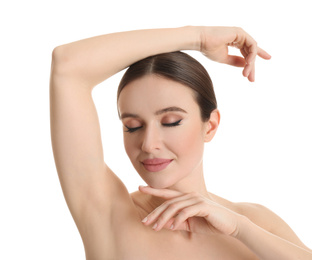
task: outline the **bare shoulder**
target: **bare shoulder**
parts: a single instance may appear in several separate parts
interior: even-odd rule
[[[306,247],[287,223],[283,219],[268,208],[260,204],[254,203],[243,202],[235,203],[218,196],[210,193],[211,199],[225,207],[237,213],[247,217],[249,219],[254,223],[265,230],[286,240],[310,251],[312,250]]]
[[[245,216],[250,219],[254,223],[268,231],[270,231],[272,225],[271,221],[273,216],[270,216],[271,211],[265,207],[259,204],[254,203],[240,202],[239,203],[233,202],[221,197],[214,194],[210,193],[210,198],[214,201],[223,206],[237,213]]]
[[[253,222],[264,229],[270,232],[272,231],[272,229],[276,223],[273,223],[278,220],[275,218],[279,217],[266,207],[260,204],[254,203],[244,202],[241,202],[237,203],[233,203],[235,207],[237,213],[238,213],[247,217]]]
[[[306,247],[296,234],[286,222],[279,216],[268,208],[260,204],[252,203],[241,202],[239,203],[234,203],[236,208],[236,212],[247,217],[254,223],[260,227],[271,233],[280,237],[290,242],[310,251],[312,250]]]
[[[245,202],[233,202],[218,196],[214,194],[210,194],[211,198],[216,202],[229,209],[248,218],[253,222],[262,228],[268,231],[273,233],[274,229],[278,226],[282,224],[286,224],[281,218],[269,209],[261,204]]]

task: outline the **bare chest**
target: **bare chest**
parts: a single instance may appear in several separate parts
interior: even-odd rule
[[[161,259],[168,260],[173,260],[177,259],[182,260],[199,260],[203,259],[208,260],[245,260],[258,260],[257,256],[241,242],[234,238],[223,235],[215,234],[195,234],[193,233],[167,230],[155,231],[149,226],[144,226],[140,221],[148,214],[149,210],[144,210],[140,207],[137,207],[137,212],[134,211],[134,215],[128,214],[126,219],[115,217],[110,226],[110,231],[101,231],[101,227],[95,228],[96,235],[100,233],[104,236],[95,235],[93,242],[88,243],[89,246],[85,245],[87,260],[157,260]],[[88,241],[91,241],[89,237]]]
[[[203,259],[208,260],[220,260],[218,259],[227,260],[242,260],[247,259],[249,260],[258,259],[254,253],[250,251],[247,247],[237,240],[233,238],[227,237],[220,235],[209,235],[211,236],[197,235],[189,238],[187,233],[185,236],[174,236],[166,234],[173,231],[164,231],[163,233],[159,232],[151,231],[155,234],[147,234],[143,235],[138,233],[127,239],[122,239],[122,244],[118,244],[116,250],[117,255],[115,259],[134,260],[157,260],[162,259],[169,260],[173,260],[177,259],[182,260],[199,260]]]
[[[156,232],[152,230],[132,230],[130,229],[117,232],[113,235],[106,237],[105,241],[101,241],[97,239],[96,243],[89,243],[89,247],[85,245],[87,260],[158,260],[162,259],[167,260],[215,260],[258,260],[257,256],[243,244],[234,238],[214,234],[210,235],[194,235],[190,238],[187,232],[181,236],[181,234],[175,235],[169,233],[179,231],[165,231]]]

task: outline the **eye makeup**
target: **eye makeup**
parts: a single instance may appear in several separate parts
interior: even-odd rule
[[[142,126],[138,127],[131,128],[125,125],[125,126],[127,129],[125,132],[133,133],[134,132],[141,128],[142,128]]]
[[[181,124],[179,123],[183,120],[181,119],[177,121],[172,123],[162,123],[163,126],[170,127],[177,126]]]
[[[172,127],[180,125],[180,124],[182,120],[182,119],[179,120],[172,123],[162,123],[163,126],[168,127]],[[131,128],[125,125],[125,126],[127,130],[124,131],[127,132],[132,133],[142,128],[144,126],[135,127]]]

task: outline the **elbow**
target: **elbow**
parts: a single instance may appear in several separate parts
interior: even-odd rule
[[[62,75],[68,72],[68,68],[70,67],[69,62],[70,64],[70,60],[63,44],[54,48],[52,52],[51,71],[52,74],[55,75]]]
[[[62,51],[61,49],[63,48],[60,46],[58,46],[54,48],[52,52],[52,64],[54,64],[60,60]]]
[[[62,57],[62,48],[61,46],[57,46],[59,47],[54,48],[52,52],[51,69],[51,74],[54,75],[58,75],[62,71],[63,63],[64,63]]]

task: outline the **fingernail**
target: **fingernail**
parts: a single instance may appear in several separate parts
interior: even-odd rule
[[[147,222],[147,217],[145,217],[142,221],[143,223]]]
[[[153,229],[156,229],[157,227],[157,223],[155,223],[153,227]]]
[[[170,227],[170,229],[173,229],[174,227],[173,223]]]

